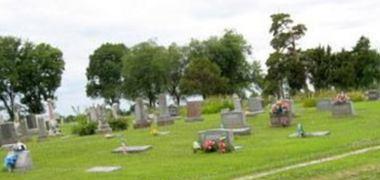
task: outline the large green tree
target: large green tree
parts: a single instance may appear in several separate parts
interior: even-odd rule
[[[167,71],[167,90],[172,97],[174,97],[176,103],[179,105],[182,93],[181,92],[179,85],[184,73],[185,68],[188,63],[187,50],[188,48],[179,46],[174,43],[168,47],[167,52],[167,57],[168,65],[166,73]]]
[[[281,13],[271,15],[272,23],[270,29],[270,33],[274,36],[270,43],[275,51],[271,53],[266,63],[268,67],[268,74],[266,77],[267,82],[265,92],[268,94],[275,94],[280,97],[284,97],[284,85],[288,85],[290,88],[290,93],[293,94],[297,91],[301,89],[307,90],[306,79],[306,70],[304,65],[300,59],[300,50],[297,45],[297,41],[302,37],[303,37],[307,29],[304,24],[299,24],[293,25],[293,20],[291,19],[289,14]]]
[[[207,59],[193,59],[189,64],[185,71],[183,78],[182,77],[180,85],[181,91],[185,94],[189,95],[198,94],[202,94],[204,98],[209,95],[221,94],[225,94],[226,89],[228,80],[221,76],[221,71],[219,67],[214,63]]]
[[[230,94],[235,93],[239,93],[246,88],[252,83],[250,66],[245,57],[251,53],[250,49],[251,49],[247,42],[241,34],[239,34],[232,30],[226,30],[224,34],[220,37],[212,37],[204,41],[193,40],[189,45],[190,50],[189,57],[190,60],[195,59],[207,59],[214,63],[218,66],[221,71],[221,76],[225,78],[227,81],[228,86],[226,88],[224,92]]]
[[[327,89],[331,87],[332,83],[332,74],[335,69],[331,64],[333,56],[330,45],[325,48],[326,47],[319,46],[319,47],[311,49],[305,50],[307,51],[302,52],[301,58],[303,62],[305,62],[307,68],[308,78],[310,79],[310,83],[314,86],[315,90]]]
[[[13,37],[0,37],[0,93],[0,98],[2,103],[10,117],[13,121],[14,117],[15,99],[19,92],[18,91],[20,85],[19,81],[18,68],[21,62],[20,56],[20,52],[22,47],[21,40],[17,38]]]
[[[87,69],[86,75],[88,80],[86,87],[86,92],[88,96],[95,98],[99,97],[104,99],[107,104],[111,104],[119,101],[121,97],[122,91],[122,74],[121,76],[122,68],[122,57],[126,55],[128,51],[127,47],[123,44],[117,44],[105,43],[95,50],[94,53],[90,55],[90,60],[89,65]]]
[[[158,93],[164,92],[168,82],[167,78],[169,63],[167,50],[162,46],[157,45],[154,41],[146,41],[138,44],[132,47],[130,53],[123,57],[123,67],[122,74],[124,79],[123,86],[123,93],[126,98],[133,99],[139,97],[147,98],[151,107],[153,107],[156,101]]]
[[[55,48],[48,44],[42,43],[36,45],[30,42],[23,43],[20,39],[13,37],[0,37],[0,92],[1,94],[0,98],[4,105],[12,121],[14,118],[14,111],[16,100],[20,99],[21,103],[26,106],[28,111],[31,113],[40,113],[44,112],[43,101],[54,97],[55,92],[60,85],[62,75],[64,68],[64,62],[62,57],[62,53],[59,49]]]
[[[376,50],[372,49],[371,50],[370,40],[363,36],[361,37],[360,37],[356,45],[353,47],[352,54],[354,60],[355,72],[356,77],[355,78],[355,87],[356,89],[363,88],[371,88],[375,85],[380,81],[380,55]]]

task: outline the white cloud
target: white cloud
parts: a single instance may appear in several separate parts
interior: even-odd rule
[[[123,42],[128,46],[152,38],[156,38],[158,42],[166,45],[172,42],[183,44],[187,43],[191,38],[205,39],[209,36],[221,34],[225,28],[233,28],[244,35],[253,48],[252,58],[260,60],[263,64],[271,50],[269,43],[271,37],[268,31],[270,24],[270,14],[281,12],[289,13],[296,22],[305,24],[309,29],[300,45],[304,48],[314,47],[320,44],[324,45],[329,44],[336,50],[343,48],[351,48],[361,35],[366,35],[371,39],[374,47],[380,47],[380,38],[377,32],[380,28],[380,23],[377,17],[380,15],[380,2],[376,0],[359,1],[349,0],[294,0],[290,1],[266,0],[251,1],[247,0],[211,0],[207,1],[201,0],[156,0],[57,0],[53,1],[47,0],[0,0],[0,35],[12,35],[38,42],[47,42],[63,50],[66,63],[66,70],[63,77],[62,86],[57,92],[58,98],[57,109],[64,114],[71,113],[71,105],[88,105],[92,103],[85,95],[85,87],[86,81],[85,72],[88,62],[88,56],[101,44],[105,42]]]

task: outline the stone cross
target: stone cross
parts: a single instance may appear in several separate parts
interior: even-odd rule
[[[59,126],[54,113],[54,104],[52,99],[48,99],[47,102],[48,110],[48,114],[49,134],[52,135],[56,135],[60,134]]]

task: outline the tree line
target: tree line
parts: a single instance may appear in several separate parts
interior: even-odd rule
[[[106,103],[111,104],[117,102],[122,98],[133,100],[138,97],[148,98],[150,106],[154,106],[158,93],[167,92],[174,97],[178,104],[183,95],[200,94],[204,96],[219,94],[223,94],[242,93],[251,83],[255,81],[252,65],[246,59],[251,52],[251,48],[243,36],[232,30],[226,30],[221,37],[214,36],[202,41],[194,39],[188,44],[184,46],[180,46],[174,43],[170,44],[168,47],[162,46],[151,40],[139,43],[131,47],[120,44],[105,43],[95,50],[90,56],[90,61],[87,71],[87,76],[88,82],[86,88],[87,95],[94,98],[102,97]]]
[[[286,93],[293,95],[298,92],[309,92],[308,85],[313,85],[316,91],[335,88],[341,90],[361,89],[377,87],[380,79],[380,55],[376,50],[371,48],[369,39],[361,36],[356,45],[350,50],[343,49],[333,53],[330,46],[321,46],[304,50],[299,47],[299,40],[306,35],[307,29],[304,24],[296,24],[291,18],[289,14],[283,13],[271,15],[272,22],[269,31],[273,37],[269,44],[274,48],[266,61],[267,73],[263,73],[259,61],[248,62],[247,58],[251,53],[251,47],[242,35],[232,30],[226,30],[222,36],[212,36],[205,40],[192,39],[188,44],[181,46],[174,43],[166,47],[158,44],[154,41],[150,40],[128,47],[123,44],[104,43],[90,55],[90,61],[87,71],[88,82],[86,87],[87,95],[94,98],[104,98],[108,105],[117,102],[122,98],[132,100],[137,97],[142,97],[149,100],[150,106],[154,106],[158,93],[167,92],[178,102],[185,95],[200,94],[206,97],[212,95],[229,95],[235,93],[244,96],[245,91],[251,89],[253,84],[263,88],[263,95],[274,95],[279,98],[284,98]]]

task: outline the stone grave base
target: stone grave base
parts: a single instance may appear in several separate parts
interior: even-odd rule
[[[274,115],[270,114],[270,123],[272,127],[285,127],[290,125],[292,120],[292,115]]]
[[[98,167],[93,167],[87,170],[87,172],[97,173],[101,172],[99,173],[105,173],[114,171],[119,170],[122,168],[119,166],[96,166]]]
[[[158,120],[157,123],[158,126],[163,126],[170,125],[174,124],[174,119],[169,117],[170,118],[168,118],[164,120],[162,119],[163,120]]]
[[[142,146],[121,146],[117,148],[112,151],[114,153],[135,153],[144,152],[152,148],[152,146],[150,145],[146,145]]]
[[[251,128],[249,127],[243,127],[245,128],[240,128],[230,129],[233,133],[235,135],[250,135],[251,133]]]
[[[185,120],[185,122],[198,122],[203,121],[203,118],[201,117],[187,117]]]
[[[304,136],[300,136],[296,133],[291,134],[288,136],[292,138],[295,137],[319,137],[326,136],[330,134],[330,131],[319,131],[321,132],[317,132],[305,133]]]
[[[352,102],[346,102],[348,103],[338,104],[334,104],[332,107],[332,116],[337,117],[352,116],[356,115]]]
[[[30,154],[30,152],[28,151],[23,151],[18,153],[18,158],[16,162],[15,169],[17,171],[26,171],[32,169],[32,160]]]
[[[245,112],[245,115],[249,117],[255,116],[259,114],[264,113],[263,109],[262,111],[258,111],[254,112],[248,111]]]
[[[134,123],[133,126],[134,129],[147,128],[151,126],[151,123],[149,122],[137,122],[139,123]]]

